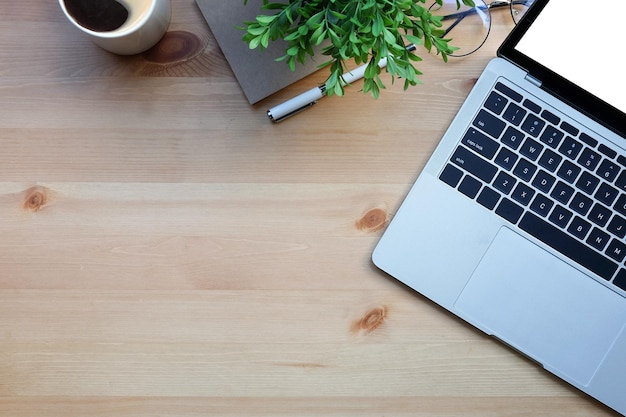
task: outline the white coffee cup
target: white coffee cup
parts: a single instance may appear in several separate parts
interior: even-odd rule
[[[168,28],[171,16],[171,9],[170,0],[116,0],[127,11],[127,17],[120,26],[111,30],[108,28],[103,30],[95,29],[93,24],[98,18],[93,15],[87,16],[76,12],[78,4],[86,4],[93,7],[89,0],[59,0],[59,4],[67,18],[96,44],[104,49],[117,54],[130,55],[141,53],[153,47],[164,35]],[[111,2],[115,0],[106,0]]]

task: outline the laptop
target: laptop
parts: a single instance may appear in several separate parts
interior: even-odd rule
[[[249,0],[246,6],[243,0],[195,0],[209,26],[228,62],[244,94],[250,104],[254,104],[289,85],[318,70],[318,66],[329,59],[320,53],[324,45],[314,48],[315,55],[296,66],[296,71],[291,71],[289,67],[285,62],[275,60],[285,54],[287,43],[281,40],[272,41],[266,50],[250,50],[248,46],[242,39],[245,31],[240,29],[245,21],[254,21],[257,15],[271,13],[272,11],[262,10],[263,0]]]
[[[626,416],[626,144],[626,92],[619,47],[626,38],[623,19],[626,14],[626,2],[611,0],[596,5],[582,0],[536,0],[490,61],[377,244],[372,256],[374,264],[397,280],[541,365],[543,368]],[[581,28],[597,26],[598,36],[588,34]],[[589,19],[589,13],[599,13],[598,6],[603,11],[598,19]]]

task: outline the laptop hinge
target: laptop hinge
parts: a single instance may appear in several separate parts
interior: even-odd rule
[[[538,87],[541,87],[542,83],[540,80],[527,73],[525,77],[526,80],[530,82],[534,85]]]

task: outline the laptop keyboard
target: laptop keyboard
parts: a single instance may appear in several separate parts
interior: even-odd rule
[[[549,110],[534,98],[530,99],[499,81],[494,87],[440,175],[440,179],[501,217],[622,290],[626,290],[626,158]]]

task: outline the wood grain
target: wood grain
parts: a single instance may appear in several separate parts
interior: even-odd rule
[[[303,114],[273,126],[264,110],[324,80],[324,73],[316,73],[254,106],[249,106],[193,0],[172,0],[173,18],[168,35],[156,49],[134,57],[117,57],[94,46],[66,21],[55,1],[7,1],[0,16],[0,389],[0,417],[297,416],[609,416],[613,413],[384,275],[369,261],[372,249],[478,76],[511,26],[506,14],[495,15],[491,38],[477,55],[445,63],[423,52],[423,85],[404,92],[400,82],[389,81],[379,101],[362,95],[354,85],[344,98],[327,98]]]

